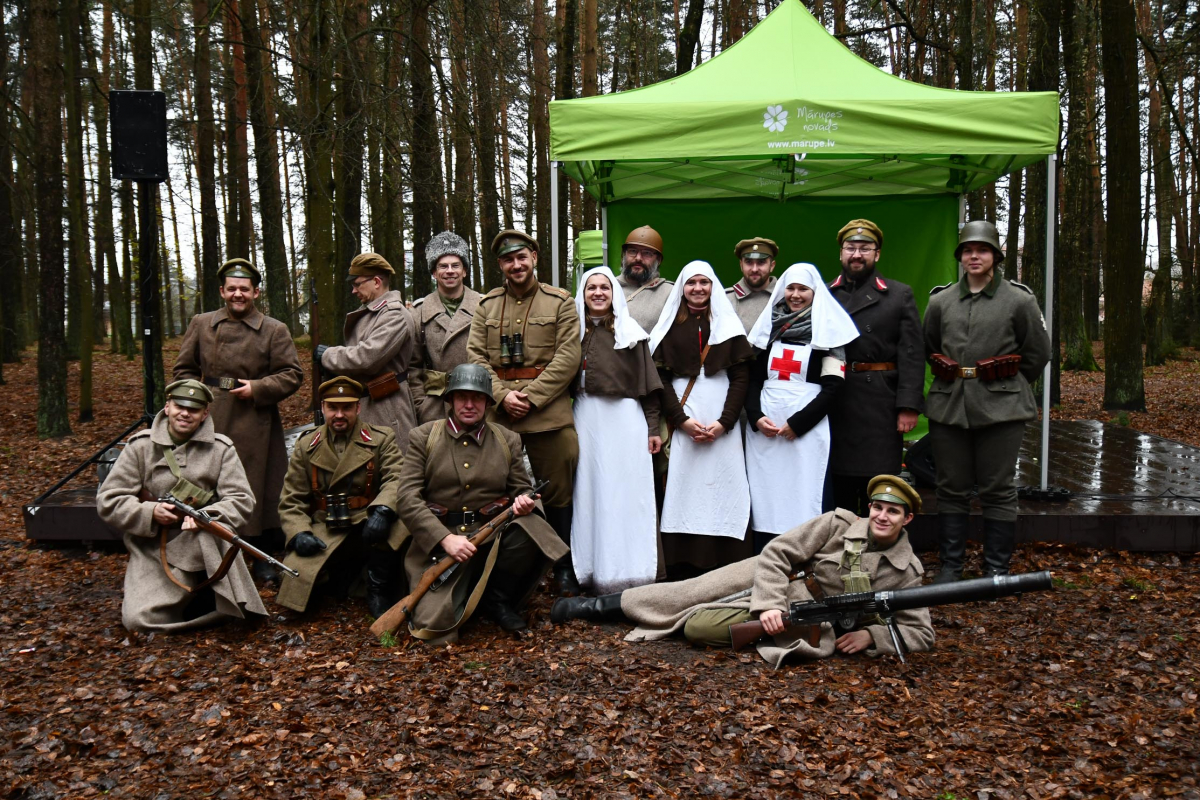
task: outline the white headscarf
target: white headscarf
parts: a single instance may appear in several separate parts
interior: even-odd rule
[[[619,350],[633,347],[637,342],[647,339],[648,335],[644,330],[629,314],[626,299],[611,270],[605,266],[597,266],[580,275],[575,301],[581,324],[581,340],[587,331],[588,313],[584,298],[584,291],[589,278],[594,275],[601,274],[608,278],[612,288],[612,311],[614,318],[614,329],[615,342],[614,349]]]
[[[684,286],[691,277],[700,275],[708,278],[712,284],[709,307],[711,317],[710,326],[709,345],[715,345],[746,333],[743,326],[725,292],[724,288],[711,267],[707,262],[697,260],[689,263],[681,271],[667,299],[657,322],[650,333],[649,349],[653,353],[671,328],[679,311]]]
[[[789,266],[777,282],[769,302],[752,327],[748,336],[749,341],[755,348],[766,349],[769,343],[774,308],[783,298],[786,287],[791,284],[801,284],[814,290],[811,308],[812,332],[811,344],[814,349],[825,350],[845,345],[858,337],[859,332],[851,317],[830,293],[816,267],[809,263],[800,262]]]

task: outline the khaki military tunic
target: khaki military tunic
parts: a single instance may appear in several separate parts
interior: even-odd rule
[[[416,301],[411,311],[416,324],[416,345],[409,374],[409,384],[419,421],[423,423],[445,418],[446,413],[442,397],[448,373],[455,367],[467,362],[467,343],[472,322],[482,295],[467,286],[454,315],[448,313],[437,290]]]
[[[347,315],[344,328],[345,346],[330,347],[322,356],[322,366],[332,374],[348,376],[365,385],[375,378],[389,372],[395,373],[400,390],[379,400],[363,397],[359,419],[373,425],[390,427],[395,433],[397,443],[402,452],[407,445],[409,431],[417,424],[416,414],[407,380],[407,373],[415,345],[415,323],[399,292],[392,289],[370,304],[364,304]]]
[[[325,425],[302,436],[293,448],[279,509],[283,528],[288,544],[300,532],[309,531],[327,545],[326,549],[312,556],[300,556],[292,549],[284,559],[285,564],[301,572],[298,578],[284,575],[276,603],[303,612],[322,569],[349,537],[353,526],[364,522],[373,506],[384,506],[396,512],[401,453],[391,429],[364,423],[361,418],[342,443],[332,440],[333,432]],[[326,511],[314,507],[313,474],[316,470],[317,494],[346,493],[353,498],[366,496],[369,472],[375,496],[369,504],[350,510],[351,527],[334,531],[326,526]],[[394,551],[399,550],[407,537],[407,531],[398,523],[394,523],[385,547]]]
[[[279,527],[277,507],[287,465],[287,455],[278,404],[299,390],[305,377],[287,325],[256,310],[243,319],[235,319],[223,308],[193,317],[185,335],[174,368],[174,379],[246,379],[252,387],[252,400],[240,400],[220,386],[211,387],[215,398],[208,408],[216,430],[233,441],[255,496],[255,507],[242,532],[243,536],[256,536],[264,529]]]
[[[762,289],[752,291],[744,277],[725,291],[745,329],[748,333],[770,301],[777,280],[775,276],[769,276],[768,281]]]
[[[656,276],[643,285],[628,281],[622,273],[615,278],[626,298],[630,315],[648,334],[660,318],[663,308],[672,290],[673,282]]]
[[[193,617],[187,611],[195,596],[177,585],[164,573],[160,553],[160,527],[152,518],[157,499],[143,500],[138,496],[143,490],[154,498],[165,496],[178,481],[164,458],[164,449],[171,449],[182,476],[199,487],[216,491],[216,500],[203,508],[213,519],[240,534],[254,507],[254,497],[231,439],[215,432],[211,418],[205,420],[188,441],[176,446],[171,442],[166,413],[159,411],[150,430],[132,436],[97,494],[97,512],[106,525],[122,532],[129,558],[125,576],[122,609],[123,623],[128,630],[174,632],[211,625],[222,620],[267,614],[242,555],[236,556],[226,576],[211,585],[216,609]],[[166,561],[176,579],[193,588],[215,573],[231,545],[203,531],[183,531],[179,523],[167,529]]]
[[[426,423],[414,430],[398,479],[399,516],[413,539],[404,561],[410,586],[416,585],[435,557],[446,558],[439,544],[450,533],[468,536],[482,525],[478,522],[449,529],[427,506],[433,502],[455,513],[475,512],[504,497],[510,500],[532,487],[521,457],[521,437],[493,423],[462,430],[449,420]],[[569,552],[546,521],[536,513],[516,518],[493,547],[479,550],[467,563],[458,565],[446,585],[425,595],[413,610],[409,626],[424,638],[448,639],[469,617],[474,605],[467,602],[472,594],[478,602],[493,571],[523,578],[523,598],[527,596],[550,564]],[[517,563],[505,556],[506,543],[518,529],[537,547],[527,548]]]

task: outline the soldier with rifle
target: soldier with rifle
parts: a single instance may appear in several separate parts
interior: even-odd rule
[[[208,410],[214,396],[207,386],[197,380],[182,380],[166,386],[166,402],[149,429],[132,436],[97,494],[97,510],[104,523],[123,533],[128,555],[121,619],[128,630],[173,632],[208,626],[231,619],[244,619],[267,614],[242,556],[234,545],[200,529],[197,521],[161,498],[174,497],[202,511],[228,529],[243,530],[254,509],[254,495],[231,439],[216,432]]]
[[[276,603],[299,612],[307,609],[313,587],[323,578],[337,591],[345,591],[366,564],[368,610],[376,617],[393,604],[400,581],[400,549],[406,538],[405,530],[396,523],[397,487],[401,454],[391,429],[367,424],[359,415],[360,400],[366,394],[363,386],[350,378],[339,377],[325,382],[318,388],[325,424],[299,438],[292,452],[279,509],[289,552],[284,562],[300,574],[283,578]]]
[[[410,586],[417,586],[429,566],[448,558],[457,563],[449,577],[423,596],[408,613],[412,636],[441,643],[457,640],[459,629],[477,610],[508,632],[520,633],[527,627],[519,611],[549,566],[569,552],[543,517],[529,491],[531,484],[523,464],[520,435],[486,419],[488,406],[494,403],[492,375],[480,364],[462,364],[451,370],[444,396],[448,418],[421,425],[413,431],[398,480],[399,517],[413,538],[404,561]],[[515,515],[511,523],[488,541],[473,545],[471,535],[511,505]]]
[[[880,474],[869,483],[870,515],[863,520],[842,509],[819,515],[771,541],[761,554],[687,581],[645,586],[595,598],[567,598],[555,600],[551,620],[557,623],[573,619],[598,621],[627,619],[638,625],[626,639],[633,641],[659,640],[679,631],[693,643],[715,646],[731,646],[730,625],[757,619],[770,637],[757,645],[759,654],[776,668],[788,657],[817,658],[863,652],[872,655],[897,652],[891,630],[879,618],[868,618],[849,629],[824,624],[815,638],[807,630],[785,625],[790,603],[852,593],[920,587],[924,569],[913,551],[904,528],[921,508],[918,492],[898,477]],[[909,608],[894,615],[895,630],[906,651],[919,652],[932,648],[934,634],[927,608]]]

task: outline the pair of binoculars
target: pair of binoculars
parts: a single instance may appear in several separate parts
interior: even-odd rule
[[[349,496],[345,493],[326,494],[326,524],[328,528],[336,530],[352,527],[351,512],[348,503]]]
[[[517,333],[510,335],[501,335],[500,365],[504,367],[523,366],[525,359],[524,353],[523,334]]]

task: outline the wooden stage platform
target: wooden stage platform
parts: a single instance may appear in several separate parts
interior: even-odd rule
[[[1069,490],[1071,498],[1064,503],[1021,499],[1017,540],[1073,543],[1091,547],[1135,551],[1200,552],[1200,448],[1138,432],[1125,427],[1090,421],[1051,422],[1049,484]],[[1027,426],[1018,468],[1018,486],[1040,488],[1040,425]],[[937,501],[932,490],[921,487],[924,510],[910,528],[914,544],[920,549],[935,549]],[[981,540],[982,521],[976,500],[972,517],[972,539]]]

